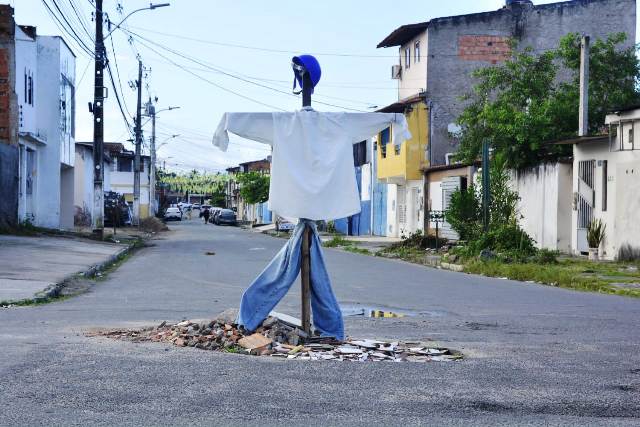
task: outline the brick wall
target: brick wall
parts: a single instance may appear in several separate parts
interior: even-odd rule
[[[482,35],[462,35],[458,37],[458,56],[461,60],[474,61],[486,61],[495,64],[509,58],[511,52],[511,48],[509,42],[509,37],[502,36]]]
[[[16,225],[18,218],[18,183],[19,173],[18,127],[18,119],[17,96],[15,92],[15,25],[13,8],[8,5],[0,5],[0,228]]]

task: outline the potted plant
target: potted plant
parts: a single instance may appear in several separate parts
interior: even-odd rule
[[[587,232],[587,240],[589,248],[589,260],[598,261],[599,257],[599,248],[606,235],[606,225],[602,223],[601,219],[593,219],[589,225]]]

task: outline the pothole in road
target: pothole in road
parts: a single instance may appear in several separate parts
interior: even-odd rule
[[[350,317],[356,317],[358,316],[376,318],[396,318],[421,316],[432,317],[440,317],[446,314],[444,311],[430,310],[432,311],[424,311],[400,308],[381,305],[374,305],[355,303],[347,303],[340,306],[343,316]]]
[[[343,341],[328,337],[321,337],[314,334],[309,336],[295,324],[271,315],[252,333],[246,332],[233,323],[234,316],[223,314],[210,321],[193,321],[187,320],[174,324],[164,322],[157,326],[133,330],[129,329],[104,330],[85,333],[90,337],[99,336],[134,342],[160,342],[169,343],[179,347],[193,347],[198,349],[287,359],[386,362],[438,362],[457,361],[463,358],[460,352],[446,348],[434,347],[432,343],[409,341],[387,341],[349,338]]]

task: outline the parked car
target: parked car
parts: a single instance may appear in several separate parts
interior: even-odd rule
[[[199,210],[201,206],[199,203],[195,203],[192,205],[192,209],[197,209]]]
[[[221,225],[225,224],[232,225],[237,225],[236,217],[236,213],[229,209],[222,209],[216,213],[214,223],[217,225]]]
[[[225,208],[219,207],[211,207],[210,210],[210,222],[215,224],[215,220],[216,216]]]
[[[182,211],[177,207],[169,207],[165,212],[164,216],[164,220],[166,221],[173,220],[177,220],[181,221],[182,219]]]
[[[199,217],[202,218],[204,215],[204,211],[207,209],[211,209],[211,206],[209,205],[203,204],[205,205],[202,205],[199,213]]]
[[[289,231],[294,229],[295,225],[292,223],[283,218],[279,217],[278,217],[275,222],[276,226],[276,231]]]

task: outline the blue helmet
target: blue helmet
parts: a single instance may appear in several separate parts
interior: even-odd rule
[[[313,55],[302,55],[296,56],[292,58],[292,63],[299,66],[304,68],[308,73],[313,86],[312,89],[313,94],[313,88],[317,85],[320,80],[321,76],[321,68],[319,63]],[[301,88],[303,85],[301,77],[303,75],[299,73],[295,73],[295,78],[300,86]]]

